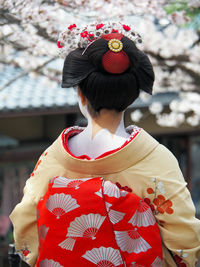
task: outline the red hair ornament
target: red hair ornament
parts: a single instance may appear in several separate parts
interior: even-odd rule
[[[108,42],[109,51],[108,51],[103,55],[102,60],[102,64],[105,70],[110,73],[115,74],[120,74],[124,72],[128,69],[130,65],[130,61],[128,56],[123,50],[123,44],[121,41],[123,35],[119,33],[110,33],[112,34],[103,35],[102,38],[107,40]]]

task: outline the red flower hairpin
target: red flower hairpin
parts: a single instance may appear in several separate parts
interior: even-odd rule
[[[76,24],[72,24],[68,26],[67,30],[66,30],[60,34],[57,43],[58,49],[59,47],[59,52],[60,56],[65,57],[70,52],[75,49],[79,47],[80,48],[86,48],[90,44],[96,40],[102,38],[103,35],[108,35],[112,33],[118,33],[131,39],[135,44],[143,42],[142,41],[141,36],[134,31],[133,31],[132,27],[121,23],[109,22],[105,22],[107,23],[93,23],[86,26],[82,28],[78,28]]]

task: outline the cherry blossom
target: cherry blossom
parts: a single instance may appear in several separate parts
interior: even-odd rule
[[[163,107],[161,103],[159,102],[156,102],[152,103],[149,107],[150,112],[153,114],[157,114],[161,113],[161,112],[163,109]]]
[[[130,115],[133,122],[137,122],[140,121],[143,116],[142,112],[138,109],[136,110],[130,113],[132,114]]]
[[[62,64],[59,57],[57,43],[59,35],[63,30],[72,30],[80,25],[89,23],[95,21],[99,31],[101,31],[105,21],[110,20],[120,21],[124,26],[124,30],[129,32],[129,27],[133,25],[134,30],[140,33],[143,40],[143,44],[137,46],[149,55],[151,61],[154,67],[155,75],[154,93],[173,92],[177,92],[177,98],[170,103],[169,108],[169,113],[163,113],[163,103],[154,103],[149,106],[150,113],[154,114],[156,122],[161,126],[177,127],[185,122],[192,126],[197,126],[200,121],[200,105],[199,82],[200,71],[199,64],[200,60],[199,31],[200,26],[197,19],[194,23],[195,14],[200,6],[200,0],[177,1],[181,5],[183,2],[183,8],[175,9],[174,6],[175,1],[161,0],[135,0],[131,1],[127,0],[34,0],[0,0],[0,13],[1,17],[0,32],[0,68],[5,64],[10,64],[23,69],[23,75],[32,75],[33,78],[39,75],[44,76],[44,82],[50,86],[61,82]],[[132,120],[137,122],[143,118],[142,110],[135,110],[131,115]],[[142,92],[140,95],[140,101],[148,103],[150,96]],[[60,63],[50,68],[49,62],[59,62]],[[0,86],[0,90],[4,90],[5,86]],[[89,37],[92,41],[92,31]],[[186,23],[189,27],[183,27]],[[58,45],[62,47],[62,41]]]
[[[156,116],[157,122],[158,125],[168,127],[177,127],[181,125],[185,120],[185,118],[184,114],[180,113],[172,112],[168,114],[168,113],[159,114]]]

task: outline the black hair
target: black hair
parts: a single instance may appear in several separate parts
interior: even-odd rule
[[[120,74],[115,74],[109,73],[103,68],[102,61],[103,55],[109,50],[108,45],[108,41],[102,38],[97,40],[89,46],[86,50],[79,48],[71,52],[66,58],[64,63],[62,81],[62,87],[65,88],[75,86],[79,86],[83,94],[89,101],[95,112],[99,112],[102,108],[113,109],[120,112],[126,109],[129,105],[135,101],[139,95],[140,90],[143,90],[151,94],[154,80],[154,74],[152,65],[147,55],[145,54],[137,48],[133,41],[126,37],[121,38],[123,45],[123,51],[128,55],[130,62],[129,68],[124,72]]]

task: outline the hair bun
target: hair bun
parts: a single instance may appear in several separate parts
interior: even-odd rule
[[[128,69],[130,65],[130,61],[128,56],[124,51],[120,51],[119,53],[114,52],[110,50],[103,55],[102,59],[102,63],[103,67],[107,72],[115,74],[120,74],[124,72]]]
[[[110,33],[112,34],[102,35],[102,38],[109,42],[108,43],[109,51],[106,52],[102,57],[102,65],[105,70],[110,73],[115,74],[120,74],[124,72],[128,69],[130,65],[130,61],[128,55],[122,50],[123,48],[123,44],[121,40],[124,36],[123,34],[119,33]],[[116,47],[113,46],[115,45]]]

